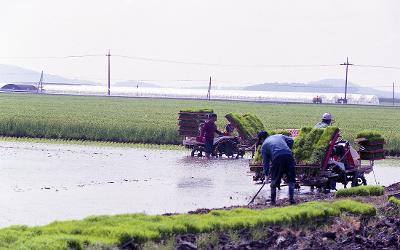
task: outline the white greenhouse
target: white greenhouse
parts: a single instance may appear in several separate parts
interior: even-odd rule
[[[318,96],[322,99],[322,103],[336,103],[340,99],[344,97],[343,93],[317,93],[295,92],[279,92],[232,90],[211,90],[211,99],[216,100],[230,100],[249,101],[272,102],[313,103],[313,98]],[[200,99],[207,99],[207,89],[189,89],[167,88],[145,88],[123,87],[111,87],[111,95],[116,96],[147,97],[166,98]],[[46,93],[69,94],[94,95],[106,95],[107,89],[103,86],[92,86],[50,85],[46,85]],[[347,94],[347,104],[372,105],[379,105],[379,98],[375,95]]]

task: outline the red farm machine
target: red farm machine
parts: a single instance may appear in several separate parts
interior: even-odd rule
[[[372,142],[367,139],[357,139],[358,151],[353,148],[348,141],[343,140],[339,129],[335,127],[329,127],[324,129],[317,129],[305,128],[301,130],[296,129],[290,130],[295,140],[294,154],[296,159],[296,176],[297,186],[309,186],[313,189],[314,188],[325,191],[336,190],[336,184],[341,183],[346,187],[349,183],[353,186],[366,185],[365,175],[373,171],[374,161],[384,159],[384,154],[383,147],[384,141],[383,139]],[[264,181],[265,177],[263,173],[262,163],[253,160],[250,164],[250,169],[254,174],[253,181]],[[310,144],[317,145],[307,157],[300,155],[310,148]],[[318,140],[315,135],[318,130],[322,130],[321,135]]]
[[[235,133],[226,133],[222,136],[216,137],[214,140],[214,146],[212,155],[215,157],[221,157],[225,155],[230,158],[236,158],[243,157],[246,151],[252,151],[254,154],[256,140],[257,140],[256,136],[258,131],[254,129],[251,134],[242,127],[235,118],[243,116],[231,113],[225,116],[229,125],[234,132]],[[206,122],[213,110],[204,109],[202,110],[183,110],[179,112],[179,124],[179,135],[183,137],[183,145],[191,150],[191,157],[203,157],[205,152],[204,138],[200,136],[202,124]]]

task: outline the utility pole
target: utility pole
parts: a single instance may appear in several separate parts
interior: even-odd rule
[[[207,96],[207,100],[210,100],[211,98],[210,91],[211,93],[211,88],[212,80],[210,75],[209,82],[208,91]]]
[[[108,58],[108,96],[110,96],[110,79],[111,75],[110,70],[111,69],[110,66],[110,56],[111,58],[110,50],[109,50],[107,55],[106,55]]]
[[[395,94],[394,89],[395,91],[394,85],[394,81],[393,83],[392,90],[393,94],[392,99],[393,97],[392,101],[393,99],[393,106],[395,106]]]
[[[41,93],[43,90],[43,71],[42,69],[40,79],[37,86],[37,93]]]
[[[345,90],[344,103],[347,103],[347,89],[348,73],[348,67],[349,65],[353,65],[354,64],[350,64],[347,56],[347,59],[345,63],[339,64],[342,65],[346,65],[346,71],[345,86]]]

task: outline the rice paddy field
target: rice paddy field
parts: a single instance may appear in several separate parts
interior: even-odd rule
[[[177,114],[180,109],[195,108],[212,108],[219,116],[218,124],[222,129],[226,123],[224,115],[231,112],[256,114],[269,130],[289,128],[300,128],[306,126],[312,126],[319,121],[322,114],[326,112],[332,113],[336,121],[335,125],[340,128],[345,139],[352,141],[358,132],[367,129],[371,129],[381,132],[386,140],[385,148],[393,153],[400,153],[400,127],[397,123],[400,119],[400,113],[398,107],[368,106],[319,105],[301,104],[279,104],[244,102],[187,100],[149,99],[106,97],[64,96],[17,94],[0,94],[1,109],[0,118],[0,136],[11,137],[45,138],[52,139],[101,141],[133,143],[171,144],[176,145],[182,143],[177,131]]]

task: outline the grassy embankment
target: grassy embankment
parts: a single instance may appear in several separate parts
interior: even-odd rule
[[[306,126],[313,126],[324,112],[331,112],[335,117],[336,121],[335,125],[340,128],[344,137],[349,140],[353,140],[358,132],[367,129],[381,131],[387,142],[385,148],[394,152],[400,152],[400,128],[397,124],[400,119],[400,113],[397,108],[383,107],[315,105],[281,104],[211,101],[181,100],[88,97],[23,95],[1,94],[0,101],[2,108],[0,115],[0,136],[77,140],[106,141],[125,143],[181,144],[181,140],[177,132],[177,113],[180,109],[189,108],[212,108],[219,116],[218,124],[223,127],[226,122],[224,115],[230,112],[249,113],[256,114],[270,131],[285,128],[300,128]]]
[[[244,228],[252,229],[273,225],[302,225],[324,221],[331,217],[339,216],[344,212],[357,215],[372,216],[376,214],[376,208],[372,205],[350,200],[341,200],[330,203],[326,202],[311,202],[293,206],[260,210],[243,209],[245,208],[226,210],[214,210],[207,214],[183,214],[168,216],[150,216],[142,214],[91,217],[78,221],[55,222],[45,226],[34,227],[16,226],[0,229],[0,249],[7,249],[80,249],[94,246],[98,248],[120,246],[133,239],[137,243],[142,244],[148,241],[155,241],[166,240],[176,235],[188,233],[204,233],[216,231],[229,231]]]

